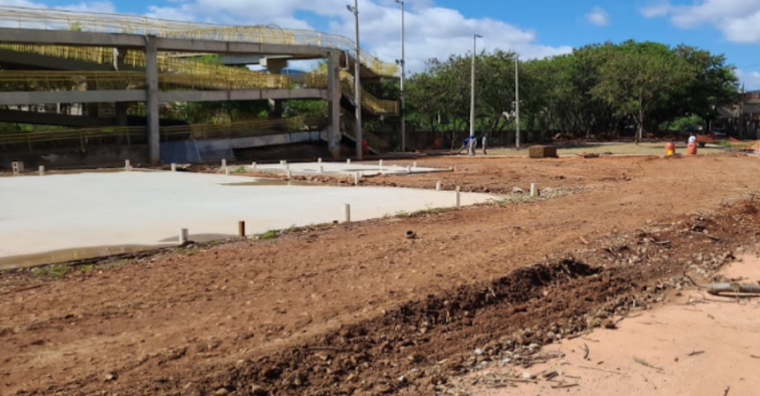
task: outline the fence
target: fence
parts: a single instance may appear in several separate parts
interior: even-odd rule
[[[0,134],[0,151],[5,152],[29,151],[68,148],[74,148],[84,151],[88,146],[101,145],[120,145],[147,144],[147,131],[145,127],[109,127],[103,128],[71,129],[39,132]],[[321,128],[327,125],[326,119],[315,117],[296,117],[292,118],[272,120],[260,119],[223,124],[203,124],[160,127],[160,141],[194,140],[260,136],[305,130],[311,128]]]

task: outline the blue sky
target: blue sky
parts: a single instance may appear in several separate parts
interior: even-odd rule
[[[471,51],[473,33],[485,36],[479,43],[479,48],[513,50],[525,57],[549,56],[567,52],[573,47],[610,40],[615,42],[629,39],[658,41],[673,45],[683,43],[726,54],[730,62],[738,67],[740,77],[748,88],[760,89],[760,0],[455,0],[407,0],[407,63],[412,71],[422,70],[426,59]],[[85,10],[131,13],[163,18],[237,24],[275,23],[283,27],[312,29],[353,36],[353,17],[344,7],[353,0],[120,0],[83,2],[60,0],[0,0],[0,4],[70,8]],[[400,12],[395,0],[360,0],[362,45],[385,60],[392,61],[400,56]]]

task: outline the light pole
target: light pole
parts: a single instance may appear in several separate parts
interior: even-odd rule
[[[475,68],[476,48],[477,38],[482,38],[483,36],[474,33],[473,40],[473,48],[471,70],[471,92],[470,115],[470,138],[469,142],[468,153],[470,156],[474,156],[474,150],[475,118]]]
[[[516,121],[515,119],[516,125],[516,148],[519,149],[520,147],[520,118],[519,111],[520,113],[519,100],[519,85],[518,62],[518,57],[519,56],[515,55],[515,101]]]
[[[358,160],[363,160],[362,139],[362,129],[361,100],[360,65],[360,46],[359,21],[358,0],[355,0],[355,6],[347,5],[347,9],[354,14],[355,20],[355,40],[356,46],[355,53],[355,80],[354,84],[355,92],[355,117],[356,121],[355,130],[356,156]]]
[[[401,5],[401,59],[396,62],[400,65],[400,101],[401,123],[401,151],[406,152],[405,111],[405,92],[404,88],[405,78],[405,8],[404,10],[405,2],[402,0],[397,0],[395,1]]]

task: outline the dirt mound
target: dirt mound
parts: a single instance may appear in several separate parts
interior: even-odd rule
[[[194,390],[186,394],[285,395],[363,395],[396,394],[410,395],[435,394],[448,390],[451,378],[505,359],[528,366],[545,358],[537,355],[540,346],[576,336],[587,329],[598,327],[615,328],[618,317],[633,308],[643,308],[662,299],[662,290],[683,286],[689,281],[681,275],[686,271],[714,269],[733,258],[721,238],[740,235],[742,225],[759,222],[756,203],[745,202],[716,218],[696,217],[685,224],[676,223],[670,228],[611,236],[604,241],[610,246],[587,252],[583,256],[599,265],[589,265],[574,259],[561,259],[518,269],[506,276],[484,284],[464,286],[443,294],[408,303],[378,318],[343,327],[339,331],[320,337],[300,346],[254,360],[243,360],[230,367],[220,367],[210,375],[193,373]],[[174,392],[185,393],[173,386],[155,386],[142,391],[166,394]],[[731,246],[744,242],[744,238],[732,238]]]
[[[31,395],[118,393],[122,395],[261,395],[426,394],[455,391],[450,377],[506,360],[525,366],[543,358],[538,345],[572,337],[594,326],[613,326],[628,310],[645,307],[662,299],[661,291],[689,283],[682,275],[687,270],[697,281],[730,258],[736,248],[758,244],[759,204],[734,200],[760,189],[755,158],[708,156],[677,160],[618,159],[537,161],[461,160],[455,173],[388,178],[410,186],[433,186],[440,177],[445,185],[509,191],[536,181],[541,187],[584,188],[581,193],[518,204],[507,203],[334,226],[309,232],[287,233],[275,239],[177,249],[154,256],[119,260],[103,265],[81,266],[68,272],[41,271],[54,279],[34,277],[32,273],[0,274],[0,316],[7,319],[0,325],[0,385],[5,393]],[[415,230],[417,239],[404,238],[407,230]]]

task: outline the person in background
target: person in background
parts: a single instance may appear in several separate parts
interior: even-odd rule
[[[486,155],[487,153],[487,136],[484,134],[482,138],[482,146],[483,154]]]
[[[462,154],[460,153],[464,150],[470,150],[470,145],[476,143],[476,138],[475,140],[474,136],[469,136],[463,140],[462,145],[457,154]],[[475,148],[471,149],[474,150],[474,149]]]
[[[692,143],[696,143],[696,135],[695,137],[694,133],[691,133],[688,139],[688,143],[690,144]]]
[[[361,142],[362,150],[363,155],[365,156],[369,155],[369,151],[368,144],[366,137],[364,134]]]

